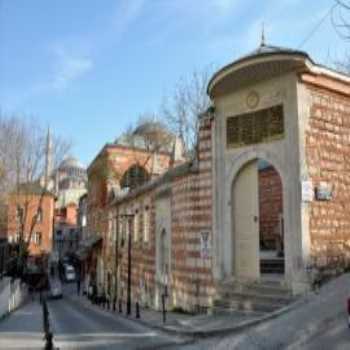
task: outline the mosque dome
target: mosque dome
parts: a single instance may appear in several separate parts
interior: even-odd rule
[[[70,168],[85,169],[84,167],[76,158],[72,157],[66,157],[61,163],[59,167],[60,170],[62,170]]]
[[[120,136],[115,140],[115,144],[116,144],[128,147],[133,147],[150,150],[155,147],[159,151],[167,152],[167,153],[171,151],[173,143],[175,139],[175,135],[171,133],[163,123],[156,121],[146,121],[137,126],[131,133],[125,133]]]
[[[153,133],[157,133],[170,134],[168,130],[165,125],[160,122],[156,121],[149,121],[143,123],[134,129],[136,130],[133,131],[133,135],[145,135]]]

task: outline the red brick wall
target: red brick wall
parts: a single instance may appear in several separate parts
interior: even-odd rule
[[[309,175],[313,182],[314,186],[318,186],[322,180],[333,186],[333,198],[329,201],[320,201],[314,200],[310,205],[310,225],[311,253],[319,266],[342,260],[345,256],[349,262],[350,240],[350,123],[350,98],[313,86],[308,86],[312,101],[312,105],[310,110],[309,123],[306,134],[306,157]]]
[[[260,242],[263,247],[270,249],[275,249],[275,243],[280,227],[279,218],[283,211],[282,185],[280,176],[273,166],[270,166],[263,169],[260,169],[258,173],[259,193],[259,216],[260,238]]]
[[[16,219],[17,213],[17,204],[23,207],[27,213],[24,228],[24,233],[25,237],[29,235],[32,221],[34,216],[36,215],[40,199],[40,195],[16,195],[9,198],[8,215],[8,232],[9,236],[13,236],[20,231],[20,229]],[[34,228],[33,232],[41,232],[42,236],[42,243],[40,246],[31,242],[29,246],[29,251],[30,255],[39,255],[43,253],[49,253],[52,249],[52,235],[53,227],[54,205],[54,197],[51,195],[45,195],[42,202],[42,221],[37,223]]]
[[[140,149],[135,149],[117,145],[106,145],[105,147],[95,159],[89,167],[88,172],[88,180],[89,184],[88,195],[88,214],[87,221],[90,232],[100,233],[104,235],[107,231],[107,212],[105,209],[107,204],[109,192],[111,186],[119,183],[124,173],[134,164],[138,164],[144,167],[152,177],[154,153],[145,151]],[[170,164],[170,154],[161,153],[157,155],[157,169],[162,173],[168,169]]]
[[[55,210],[55,224],[61,224],[74,225],[72,226],[77,225],[77,220],[78,208],[76,204],[72,203],[73,204],[69,204],[64,208],[60,208]]]

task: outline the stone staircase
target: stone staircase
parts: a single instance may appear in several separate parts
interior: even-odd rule
[[[289,290],[279,281],[270,280],[272,281],[266,281],[241,284],[243,283],[227,283],[220,286],[218,292],[218,296],[214,303],[213,313],[223,313],[235,311],[257,313],[262,314],[272,312],[286,306],[294,300],[290,290]]]
[[[277,258],[273,257],[275,258],[262,258],[260,261],[260,270],[262,274],[267,274],[271,273],[276,274],[284,274],[285,270],[285,262],[284,258]]]

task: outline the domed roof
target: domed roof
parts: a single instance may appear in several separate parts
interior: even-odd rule
[[[133,132],[133,135],[143,135],[153,133],[162,133],[169,134],[169,132],[165,125],[160,122],[156,121],[148,121],[141,124],[138,127],[137,126]]]
[[[72,157],[66,157],[61,163],[59,167],[60,169],[69,168],[75,168],[84,169],[84,167],[76,158]]]
[[[148,150],[156,145],[158,151],[170,152],[175,138],[175,135],[168,130],[166,126],[162,123],[157,121],[147,121],[142,123],[138,126],[130,133],[124,133],[117,138],[114,143],[118,145],[129,147],[135,147]]]
[[[262,43],[257,49],[250,53],[241,57],[217,71],[210,80],[207,89],[208,94],[212,97],[218,94],[227,93],[227,91],[241,88],[246,85],[291,71],[303,70],[315,64],[306,52],[297,50],[268,45]]]

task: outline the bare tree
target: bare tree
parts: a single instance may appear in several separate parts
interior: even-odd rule
[[[45,172],[46,144],[46,132],[35,119],[31,119],[19,118],[14,116],[10,117],[0,113],[0,205],[4,210],[1,211],[0,221],[3,227],[10,221],[17,223],[18,228],[20,252],[19,256],[22,264],[22,259],[28,249],[37,220],[39,213],[42,209],[43,200],[48,191],[48,183],[41,180]],[[70,143],[58,137],[54,137],[52,145],[56,163],[60,162],[70,149]],[[18,208],[15,214],[17,218],[9,218],[10,212],[4,209],[10,204]],[[30,220],[29,229],[27,224]]]
[[[346,40],[350,40],[350,0],[335,0],[335,4],[332,6],[331,11],[332,17],[331,15],[332,20],[332,23],[336,31],[340,37]]]
[[[164,97],[160,112],[170,129],[183,140],[186,150],[189,151],[193,150],[197,143],[198,123],[198,116],[206,110],[207,110],[210,105],[210,100],[206,92],[207,86],[213,70],[210,66],[202,70],[195,70],[189,77],[180,79],[176,85],[171,95]]]

